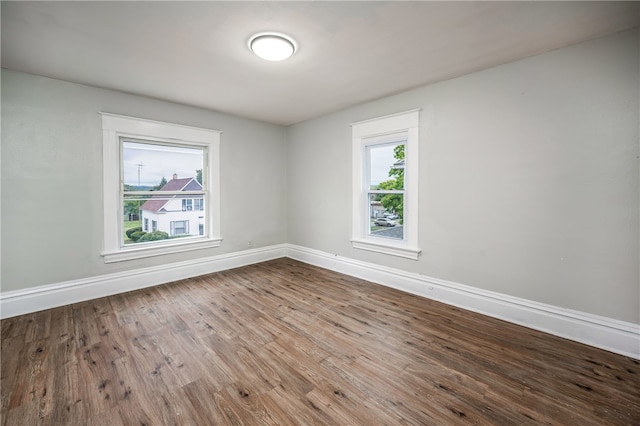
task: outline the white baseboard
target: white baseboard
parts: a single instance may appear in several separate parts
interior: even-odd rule
[[[527,300],[456,283],[330,254],[316,250],[289,244],[286,251],[287,257],[324,268],[390,287],[503,320],[640,360],[640,325]]]
[[[286,244],[260,248],[156,266],[41,286],[27,289],[0,293],[0,318],[7,318],[121,293],[224,270],[248,265],[286,256]]]
[[[640,360],[640,325],[518,298],[456,283],[330,254],[320,251],[290,244],[272,246],[163,265],[110,274],[19,290],[0,293],[0,318],[7,318],[157,285],[219,271],[253,264],[286,256],[304,262],[469,310],[630,357]]]

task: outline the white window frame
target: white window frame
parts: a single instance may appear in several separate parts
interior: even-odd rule
[[[204,206],[203,199],[201,198],[197,198],[193,200],[194,207],[194,211],[200,211],[204,210]]]
[[[182,202],[182,211],[193,211],[193,199],[184,199],[183,197]]]
[[[171,221],[170,224],[171,236],[188,235],[190,231],[189,229],[190,227],[189,225],[190,221],[188,220],[179,220],[177,221]],[[183,226],[181,229],[185,229],[183,233],[177,233],[177,228],[178,230],[177,224],[182,222]]]
[[[104,239],[102,255],[105,263],[116,262],[220,246],[222,240],[220,225],[220,131],[119,115],[101,112],[103,135]],[[124,183],[121,176],[121,165],[120,144],[122,138],[129,138],[168,144],[190,145],[203,148],[208,153],[205,157],[206,166],[203,171],[206,175],[205,182],[205,228],[209,235],[185,239],[168,240],[146,245],[124,245],[121,237],[124,231],[122,218],[123,202],[121,194]]]
[[[404,112],[352,123],[352,159],[353,163],[352,192],[352,237],[351,241],[354,248],[417,260],[421,250],[418,245],[418,209],[419,131],[419,108]],[[369,188],[365,187],[369,180],[366,174],[369,169],[367,154],[367,147],[383,143],[390,135],[406,133],[405,152],[404,198],[404,236],[402,240],[370,235]]]

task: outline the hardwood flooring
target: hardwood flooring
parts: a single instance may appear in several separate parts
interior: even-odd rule
[[[640,363],[638,361],[288,259],[277,260],[9,319],[2,321],[1,379],[2,425],[433,425],[478,424],[505,425],[549,424],[558,425],[640,425]]]

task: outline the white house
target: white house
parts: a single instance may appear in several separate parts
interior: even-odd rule
[[[371,208],[370,210],[371,214],[371,218],[376,218],[383,217],[386,210],[380,201],[371,200],[370,203]]]
[[[162,196],[162,199],[151,199],[145,202],[140,208],[142,216],[142,228],[144,232],[161,231],[166,232],[169,236],[190,235],[204,235],[204,201],[201,196],[187,195]],[[195,177],[179,178],[175,173],[172,179],[157,191],[195,191],[202,190],[202,186]]]

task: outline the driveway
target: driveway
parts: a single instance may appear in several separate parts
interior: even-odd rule
[[[398,225],[396,226],[383,229],[372,232],[373,235],[379,236],[399,239],[403,239],[403,227],[402,225]]]

